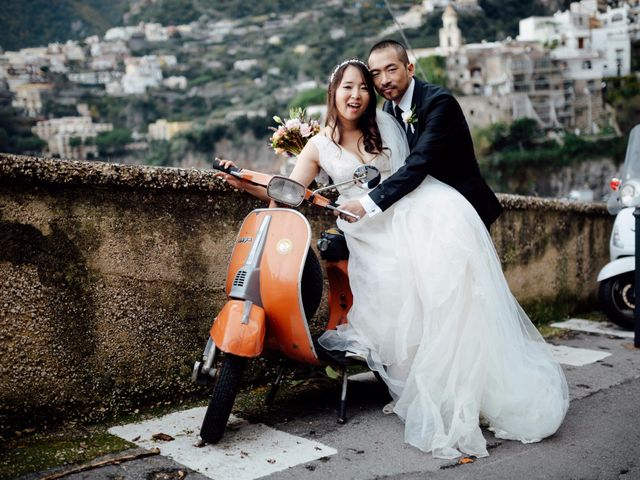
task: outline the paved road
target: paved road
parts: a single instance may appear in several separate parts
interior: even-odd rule
[[[387,399],[375,381],[351,382],[352,401],[349,424],[342,426],[336,423],[333,408],[317,406],[303,413],[299,410],[293,418],[273,422],[272,427],[301,439],[312,441],[333,448],[338,452],[267,475],[265,479],[428,479],[640,479],[640,350],[633,349],[632,340],[591,333],[572,333],[551,343],[612,354],[608,358],[583,366],[563,365],[570,387],[571,405],[565,421],[556,435],[539,443],[526,445],[518,442],[496,440],[490,432],[484,432],[490,448],[490,456],[462,466],[453,461],[436,460],[429,455],[403,443],[403,425],[394,415],[383,415],[381,410]],[[85,479],[164,479],[183,478],[203,480],[216,477],[215,468],[205,471],[205,476],[161,455],[64,477],[70,480]],[[247,462],[257,458],[257,453],[240,451]],[[231,459],[233,445],[222,446]],[[27,479],[40,478],[42,474],[23,477]]]

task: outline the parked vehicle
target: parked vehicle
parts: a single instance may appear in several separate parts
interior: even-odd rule
[[[609,243],[610,261],[599,273],[597,279],[599,283],[599,301],[602,308],[609,319],[625,329],[634,330],[635,289],[635,220],[633,213],[640,199],[640,123],[631,130],[628,142],[620,179],[612,179],[611,184],[612,192],[607,203],[609,212],[616,215]]]
[[[302,213],[292,208],[260,208],[252,211],[246,216],[238,234],[228,268],[226,282],[227,302],[214,320],[202,359],[194,365],[193,378],[197,383],[213,385],[213,391],[200,432],[201,438],[208,443],[217,443],[222,437],[239,388],[247,360],[269,352],[293,361],[318,366],[330,364],[342,372],[343,381],[338,420],[341,424],[346,421],[347,366],[354,359],[323,350],[311,336],[308,323],[315,313],[322,298],[323,278],[319,261],[311,246],[312,237],[310,224]],[[336,230],[323,233],[317,245],[325,262],[329,285],[329,319],[325,329],[332,329],[345,322],[352,300],[347,273],[348,252],[342,235]],[[341,211],[338,206],[318,193],[328,187],[312,191],[290,178],[234,168],[224,169],[217,162],[214,167],[254,185],[264,186],[269,197],[280,204],[295,208],[305,201],[322,208]],[[380,173],[374,166],[362,165],[355,170],[352,181],[367,188],[375,186],[380,180]],[[286,370],[282,367],[266,399],[267,403],[272,402]]]

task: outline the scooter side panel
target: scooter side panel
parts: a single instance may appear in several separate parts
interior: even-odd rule
[[[251,305],[247,323],[242,322],[246,302],[241,300],[228,300],[211,327],[210,335],[217,348],[224,352],[244,357],[256,357],[262,353],[266,329],[264,310],[259,306]]]
[[[279,350],[287,357],[307,363],[319,364],[311,338],[304,312],[300,288],[304,266],[311,239],[311,229],[305,217],[293,209],[255,209],[245,219],[240,229],[228,268],[226,282],[226,292],[229,296],[237,271],[243,266],[252,247],[257,231],[266,215],[272,216],[260,265],[260,289],[262,305],[266,313],[267,328],[265,346],[271,349]]]
[[[261,264],[260,282],[263,305],[268,314],[267,346],[280,350],[285,356],[306,363],[319,364],[313,345],[303,307],[301,292],[302,275],[308,250],[311,242],[311,229],[305,217],[296,211],[289,209],[270,209],[269,213],[274,215],[269,231]]]
[[[353,298],[348,279],[348,260],[342,260],[338,261],[326,261],[326,271],[330,286],[328,298],[329,302],[329,319],[326,330],[330,330],[334,329],[339,325],[347,322],[347,314],[351,307],[353,302]]]

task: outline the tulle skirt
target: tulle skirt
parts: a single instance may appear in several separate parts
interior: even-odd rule
[[[472,206],[453,188],[428,176],[421,186],[397,202],[385,212],[352,224],[339,221],[339,227],[345,232],[350,252],[349,273],[354,302],[348,317],[349,323],[323,335],[319,341],[327,349],[358,351],[366,357],[370,368],[380,373],[395,401],[394,411],[405,423],[405,441],[440,458],[456,458],[462,454],[488,456],[486,442],[479,427],[481,417],[498,438],[535,442],[553,434],[560,426],[568,407],[568,388],[563,372],[551,356],[549,348],[510,292],[489,233]]]

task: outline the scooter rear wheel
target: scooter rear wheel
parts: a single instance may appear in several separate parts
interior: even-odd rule
[[[232,408],[240,386],[240,382],[248,359],[231,354],[225,354],[219,372],[219,376],[215,384],[213,391],[201,428],[200,435],[203,441],[210,444],[214,444],[220,441],[223,436]]]
[[[635,291],[634,272],[630,272],[603,280],[600,284],[598,293],[599,301],[604,312],[609,319],[618,325],[628,330],[633,330],[634,326]]]

